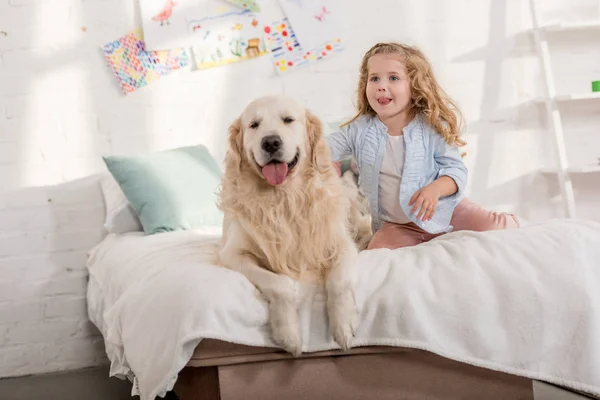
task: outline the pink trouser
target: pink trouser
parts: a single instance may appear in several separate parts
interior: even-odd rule
[[[479,231],[498,230],[520,227],[517,219],[513,214],[499,213],[489,211],[485,209],[465,198],[456,207],[453,213],[450,224],[454,227],[454,231],[465,230]],[[375,234],[369,244],[368,249],[386,248],[393,249],[415,245],[429,241],[434,238],[443,234],[430,234],[420,228],[415,223],[403,224],[398,224],[386,222]]]

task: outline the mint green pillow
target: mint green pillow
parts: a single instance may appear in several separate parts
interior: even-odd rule
[[[221,171],[216,161],[204,145],[184,147],[143,155],[133,156],[105,156],[103,160],[137,214],[146,234],[209,227],[218,227],[222,226],[223,214],[216,206],[217,198],[216,193],[221,182]]]

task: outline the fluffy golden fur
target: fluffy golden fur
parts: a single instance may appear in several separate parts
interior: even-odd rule
[[[333,167],[329,149],[323,137],[320,119],[306,110],[304,123],[306,128],[305,163],[299,165],[297,173],[281,186],[272,186],[260,175],[243,149],[243,128],[239,117],[230,127],[228,138],[229,146],[225,161],[225,169],[219,206],[226,216],[226,225],[232,217],[243,221],[252,231],[253,248],[246,250],[258,263],[274,272],[298,279],[324,278],[324,273],[333,259],[337,256],[344,235],[350,234],[361,249],[365,249],[371,236],[371,230],[367,207],[359,196],[357,187],[348,181],[340,180]],[[340,232],[339,226],[346,226],[347,232]]]
[[[331,332],[337,343],[345,350],[350,347],[357,321],[352,285],[351,270],[358,254],[357,242],[364,249],[371,237],[370,218],[354,182],[340,179],[333,166],[328,146],[323,137],[320,120],[290,99],[279,97],[264,97],[251,102],[229,129],[225,168],[219,200],[219,207],[224,213],[223,244],[219,256],[222,264],[245,275],[261,292],[269,304],[271,334],[274,342],[293,354],[301,353],[302,341],[294,297],[295,292],[289,278],[324,284],[327,294],[327,308]],[[278,165],[287,164],[285,179],[268,180],[265,169],[274,162]],[[265,149],[264,140],[275,136],[281,139],[277,155]]]
[[[353,171],[350,170],[345,172],[342,179],[344,184],[350,188],[351,203],[350,214],[348,218],[350,232],[359,250],[363,250],[367,248],[373,236],[369,203],[365,196],[360,192],[358,187],[357,176]]]

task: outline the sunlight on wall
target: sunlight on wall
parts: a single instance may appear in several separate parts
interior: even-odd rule
[[[556,0],[539,1],[541,9],[546,21],[581,21],[582,19],[597,20],[600,18],[600,0],[574,0],[570,2],[569,7],[565,7],[563,2]]]
[[[155,90],[147,93],[145,97],[149,105],[149,110],[145,114],[145,119],[142,123],[146,130],[152,151],[159,151],[176,147],[203,144],[212,150],[215,138],[215,122],[223,118],[223,110],[225,106],[217,94],[216,88],[212,88],[213,84],[206,82],[202,79],[202,91],[197,99],[193,96],[181,96],[182,85],[176,82],[177,77],[168,77],[170,81],[160,82],[160,86],[156,84]],[[220,82],[221,91],[226,89],[227,68],[218,67],[212,76],[218,75],[215,80]],[[200,105],[207,103],[198,101],[198,106],[193,108],[194,101],[214,91],[215,95],[209,111]],[[192,87],[196,86],[196,81],[191,84],[186,84],[186,92],[193,91]],[[182,107],[176,107],[181,103]]]
[[[93,109],[90,98],[86,91],[90,84],[91,78],[85,68],[77,64],[77,49],[81,40],[76,30],[68,30],[60,26],[49,27],[44,21],[50,20],[55,13],[54,8],[41,5],[31,8],[33,24],[29,25],[31,42],[29,46],[34,49],[34,60],[29,60],[27,65],[23,65],[23,75],[19,78],[27,83],[27,100],[23,108],[25,117],[19,129],[18,170],[20,177],[17,183],[17,187],[50,185],[85,176],[94,172],[97,165],[92,157],[98,149],[98,144],[92,145],[92,139],[97,131],[95,119],[85,115],[92,115]],[[58,21],[65,25],[78,24],[82,17],[74,7],[67,15],[68,21]],[[60,50],[49,48],[44,44],[52,39],[61,43]],[[56,7],[60,12],[64,14],[65,8]]]
[[[148,102],[152,111],[146,114],[144,123],[151,136],[152,150],[157,151],[182,146],[196,145],[200,144],[205,145],[218,160],[222,152],[223,139],[227,134],[227,128],[223,124],[232,121],[238,106],[235,101],[237,97],[234,87],[234,73],[241,68],[249,68],[250,61],[244,61],[237,64],[217,67],[199,71],[186,72],[185,83],[179,82],[180,76],[172,76],[156,85],[155,90],[147,95],[152,98]],[[181,107],[176,106],[181,103]]]

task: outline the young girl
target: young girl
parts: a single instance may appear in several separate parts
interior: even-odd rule
[[[359,170],[360,188],[370,203],[374,235],[368,249],[383,248],[394,249],[426,242],[439,235],[454,230],[468,230],[483,231],[519,227],[516,216],[487,211],[465,198],[463,194],[467,180],[467,171],[458,148],[466,143],[459,137],[460,112],[457,106],[440,87],[425,56],[415,47],[394,43],[378,43],[366,53],[362,60],[358,90],[358,114],[342,127],[340,131],[326,137],[334,162],[353,155]]]

